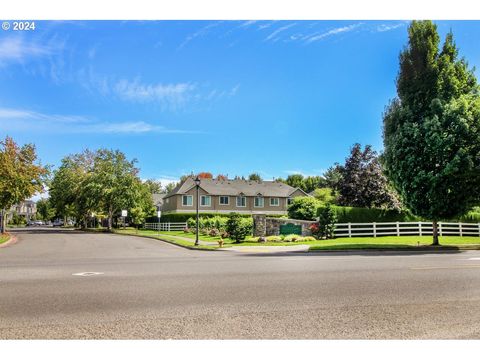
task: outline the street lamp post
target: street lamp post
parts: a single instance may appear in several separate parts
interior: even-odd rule
[[[198,246],[199,244],[199,188],[201,181],[199,177],[197,176],[194,181],[196,186],[196,233],[195,246]]]

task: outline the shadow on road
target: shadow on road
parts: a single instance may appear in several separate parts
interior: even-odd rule
[[[335,251],[293,252],[280,252],[247,253],[238,253],[238,255],[250,257],[280,257],[291,256],[300,257],[298,256],[307,257],[334,257],[357,256],[366,256],[370,257],[375,256],[416,256],[430,254],[451,254],[460,253],[464,251],[459,249],[452,248],[450,249],[426,250],[378,250],[374,249],[368,250],[349,250],[343,251],[339,250]]]
[[[57,233],[59,234],[66,233],[70,234],[77,233],[83,233],[82,231],[71,228],[46,227],[26,227],[22,228],[7,228],[7,232],[14,234],[42,234],[46,233],[53,234]]]

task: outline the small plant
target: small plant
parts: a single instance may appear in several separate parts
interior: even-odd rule
[[[283,240],[281,236],[277,236],[274,235],[266,237],[267,242],[282,242]]]
[[[224,231],[220,233],[220,237],[223,239],[230,237],[229,233],[225,231]]]
[[[191,231],[188,226],[184,228],[183,232],[186,233],[190,233]]]
[[[283,240],[287,242],[295,242],[299,236],[300,235],[291,234],[286,236],[285,236]]]
[[[303,237],[302,241],[315,241],[316,239],[315,237],[311,236],[305,236],[307,237]]]
[[[218,229],[214,228],[213,228],[209,231],[208,235],[214,237],[216,237],[220,235],[220,231]]]

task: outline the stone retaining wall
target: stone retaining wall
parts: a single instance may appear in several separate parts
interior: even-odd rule
[[[266,217],[266,214],[254,214],[253,219],[254,223],[253,236],[258,237],[264,236],[279,235],[280,233],[280,226],[284,224],[289,224],[300,225],[302,228],[302,236],[312,236],[311,232],[309,229],[310,225],[314,224],[316,221],[309,221],[293,219],[277,218]]]

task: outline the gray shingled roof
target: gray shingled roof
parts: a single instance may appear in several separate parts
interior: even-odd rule
[[[233,180],[202,179],[201,182],[200,187],[208,193],[212,195],[224,195],[235,196],[242,193],[246,196],[255,196],[259,194],[269,197],[287,197],[297,190],[297,189],[283,183],[274,181],[253,181],[237,179]],[[190,177],[173,189],[166,197],[169,197],[176,194],[184,194],[193,187],[195,186],[193,179]]]

